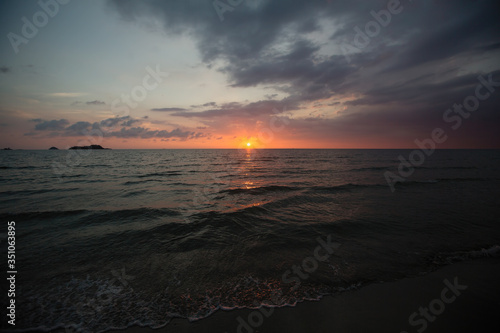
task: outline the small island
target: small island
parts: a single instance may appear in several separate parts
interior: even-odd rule
[[[3,150],[13,150],[10,148],[3,148]]]
[[[50,147],[49,150],[60,150],[56,147]]]
[[[75,146],[68,148],[71,150],[77,150],[81,149],[86,150],[90,149],[93,150],[110,150],[110,148],[103,148],[102,146],[98,145],[92,145],[88,146]]]

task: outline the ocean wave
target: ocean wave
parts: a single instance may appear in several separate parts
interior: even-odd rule
[[[408,180],[401,182],[396,183],[395,187],[402,186],[404,187],[409,186],[423,186],[431,184],[437,184],[443,182],[466,182],[483,181],[487,181],[490,179],[482,178],[435,178],[437,179],[415,180]]]
[[[155,179],[144,179],[146,180],[134,181],[128,181],[123,183],[122,185],[128,186],[142,184],[150,182],[160,182],[163,180]]]
[[[350,169],[347,171],[381,171],[390,169],[391,167],[384,166],[382,167],[370,167],[358,168]]]
[[[51,167],[45,166],[0,166],[1,171],[2,170],[6,170],[10,169],[14,170],[23,169],[48,169]]]
[[[145,218],[143,217],[154,218],[164,216],[177,216],[182,214],[178,211],[166,208],[147,208],[142,208],[115,210],[79,210],[57,211],[38,211],[7,214],[0,215],[12,220],[26,221],[39,220],[64,219],[68,221],[67,217],[84,217],[88,224],[115,221],[121,221],[129,219]]]
[[[128,192],[121,195],[121,197],[127,198],[129,197],[133,197],[141,195],[148,193],[151,193],[147,190],[138,190],[136,191]]]
[[[430,166],[416,166],[413,168],[418,169],[438,170],[476,170],[477,168],[478,167],[470,166],[444,166],[440,167]]]
[[[37,194],[54,193],[65,192],[78,191],[81,189],[77,188],[61,188],[57,189],[48,189],[28,190],[22,190],[6,191],[0,192],[0,195],[30,195]]]
[[[300,189],[301,188],[296,187],[284,186],[273,185],[271,186],[265,186],[250,188],[236,188],[223,190],[218,193],[225,193],[233,195],[236,194],[250,194],[255,195],[264,194],[272,192],[287,191],[296,191]]]
[[[158,177],[165,177],[174,176],[178,176],[182,175],[182,173],[178,171],[168,171],[164,172],[158,172],[140,175],[135,176],[139,178]]]
[[[71,179],[69,180],[65,180],[64,182],[65,184],[74,183],[101,183],[101,184],[110,180],[96,179]]]
[[[252,161],[259,162],[266,162],[270,161],[271,162],[276,161],[276,159],[270,158],[255,158],[257,159],[253,159]]]
[[[89,220],[95,222],[97,220],[106,222],[107,221],[123,221],[136,219],[143,218],[148,218],[152,219],[165,216],[179,216],[180,212],[179,211],[167,208],[152,208],[144,207],[142,208],[115,210],[90,211],[91,215],[89,216]]]
[[[206,318],[220,310],[248,309],[292,307],[304,301],[320,300],[325,295],[359,288],[360,284],[343,285],[332,289],[328,292],[309,286],[301,287],[302,291],[294,291],[280,280],[272,279],[261,279],[251,275],[240,277],[228,284],[224,284],[202,291],[183,291],[175,293],[185,281],[170,279],[166,289],[153,294],[137,288],[133,278],[129,285],[124,285],[112,277],[90,276],[83,278],[72,277],[69,281],[59,285],[51,285],[51,290],[37,291],[32,290],[26,296],[30,299],[29,310],[18,325],[20,332],[34,330],[46,332],[58,329],[64,329],[84,333],[126,329],[133,326],[148,327],[152,329],[162,328],[175,318],[185,318],[191,322]]]
[[[327,193],[343,191],[349,191],[357,189],[376,188],[387,187],[387,185],[375,184],[362,184],[346,183],[348,184],[344,184],[335,186],[315,186],[310,188],[306,193],[317,192],[327,192]]]
[[[470,177],[468,178],[438,178],[437,181],[442,182],[459,182],[466,181],[464,182],[471,181],[487,181],[490,179],[484,178]]]
[[[234,165],[238,165],[242,163],[240,162],[229,162],[225,163],[211,163],[210,166],[221,166]]]
[[[92,164],[90,165],[80,165],[79,168],[102,168],[100,167],[104,168],[113,167],[112,165],[104,164]]]
[[[311,173],[311,169],[305,168],[295,168],[292,170],[282,170],[277,173],[280,174],[284,174],[288,175],[293,174],[309,174]],[[316,169],[315,172],[317,171]]]
[[[472,167],[451,166],[439,167],[429,166],[415,166],[414,169],[423,170],[475,170],[478,168],[476,167]],[[368,167],[356,168],[345,170],[348,171],[353,171],[357,172],[368,171],[381,171],[394,169],[394,166],[379,166],[377,167]]]
[[[439,253],[432,258],[432,264],[439,266],[451,264],[458,262],[475,259],[486,258],[500,258],[500,245],[495,244],[489,247],[479,249],[475,249],[466,251],[460,251]]]
[[[65,178],[75,178],[86,177],[89,175],[85,174],[75,174],[73,175],[64,175]]]
[[[190,321],[195,321],[206,318],[221,310],[273,308],[293,307],[305,301],[316,301],[328,295],[336,295],[358,289],[363,286],[381,281],[370,279],[351,279],[328,285],[315,284],[303,280],[298,290],[278,278],[262,278],[250,273],[242,275],[208,288],[190,288],[184,285],[189,282],[189,277],[169,273],[162,289],[154,292],[148,289],[143,276],[136,276],[141,272],[127,270],[123,272],[130,277],[128,284],[123,284],[113,276],[111,271],[107,277],[103,272],[99,275],[92,274],[85,277],[74,277],[62,283],[51,282],[45,287],[28,290],[24,296],[31,301],[27,305],[28,309],[19,326],[20,332],[36,330],[48,332],[57,329],[74,330],[83,333],[125,329],[136,326],[158,329],[166,326],[175,318],[184,318]],[[497,259],[500,255],[500,245],[494,245],[483,249],[442,254],[442,258],[438,257],[433,266],[427,266],[429,272],[445,265],[466,260],[493,257]],[[415,272],[404,275],[399,275],[396,280],[423,274]],[[341,267],[328,265],[337,272]]]

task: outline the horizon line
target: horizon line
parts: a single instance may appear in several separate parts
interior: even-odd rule
[[[96,151],[105,150],[416,150],[422,150],[414,147],[410,148],[313,148],[315,147],[309,148],[108,148],[103,149],[87,149],[90,150],[98,150]],[[491,147],[489,148],[436,148],[433,150],[500,150],[500,147]],[[8,148],[4,148],[0,150],[1,151],[35,150],[44,151],[57,151],[46,148]],[[56,150],[62,151],[73,150],[68,148],[61,149]]]

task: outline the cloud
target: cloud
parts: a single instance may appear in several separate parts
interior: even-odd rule
[[[202,132],[191,131],[186,129],[176,128],[170,131],[166,130],[152,129],[138,126],[132,127],[135,124],[139,124],[143,121],[140,119],[135,119],[129,116],[104,119],[104,120],[92,123],[84,121],[79,121],[70,125],[69,121],[65,119],[53,120],[31,119],[30,121],[36,123],[35,128],[36,131],[51,131],[45,136],[52,137],[58,136],[67,137],[73,137],[86,136],[88,131],[94,135],[99,132],[103,137],[134,138],[144,139],[157,138],[175,138],[183,140],[202,138],[207,135]],[[25,133],[26,136],[36,136],[36,132]]]
[[[394,71],[422,65],[428,63],[451,58],[461,54],[482,55],[485,50],[493,51],[499,47],[499,40],[500,22],[496,14],[500,8],[499,4],[492,1],[481,1],[481,3],[472,1],[461,1],[459,6],[449,6],[445,9],[450,20],[443,20],[431,21],[422,17],[423,23],[419,25],[420,33],[410,40],[412,42],[398,49],[394,63],[389,66],[390,70]]]
[[[67,136],[71,137],[75,136],[76,137],[85,135],[89,131],[92,129],[93,124],[89,122],[81,121],[79,121],[69,126],[64,129],[64,132],[60,133],[61,136]]]
[[[32,120],[38,123],[35,126],[35,130],[42,131],[53,131],[62,130],[66,127],[65,126],[69,124],[69,121],[65,119],[55,120],[46,121],[39,119]]]
[[[186,139],[197,135],[193,132],[189,131],[184,131],[179,128],[175,129],[171,131],[163,130],[152,130],[147,128],[141,127],[133,127],[127,129],[123,128],[119,131],[110,132],[105,134],[106,137],[131,138],[140,138],[144,139],[157,138],[171,138],[176,137],[182,139]]]
[[[50,96],[55,97],[61,97],[65,98],[72,97],[77,97],[87,95],[86,93],[70,92],[60,92],[56,93],[52,93],[48,95]]]
[[[217,103],[215,102],[207,102],[209,103],[205,103],[201,105],[191,105],[192,108],[210,107],[216,107],[217,105]]]
[[[73,106],[85,104],[86,105],[92,105],[96,106],[101,105],[105,105],[107,104],[103,101],[95,100],[94,101],[90,101],[84,102],[80,101],[76,101],[71,104]]]
[[[6,74],[7,73],[12,72],[12,69],[10,67],[4,66],[0,66],[0,73]]]
[[[242,91],[246,88],[268,89],[263,98],[247,101],[243,92],[241,100],[223,104],[218,100],[192,106],[188,109],[174,107],[156,108],[150,111],[166,112],[175,117],[197,121],[198,129],[209,130],[232,137],[236,131],[251,131],[269,120],[276,110],[287,110],[288,131],[280,134],[292,140],[330,140],[334,142],[376,142],[403,142],[410,147],[415,137],[425,135],[436,126],[443,125],[442,115],[445,110],[474,92],[478,74],[493,73],[494,81],[500,81],[500,37],[499,2],[495,0],[419,1],[401,2],[402,13],[393,15],[386,26],[379,25],[379,32],[366,38],[366,46],[355,48],[356,27],[364,31],[368,22],[375,22],[372,13],[387,9],[387,3],[360,0],[346,1],[312,0],[308,1],[266,0],[245,1],[224,14],[224,21],[220,22],[212,1],[194,0],[180,2],[147,0],[139,2],[132,0],[108,0],[108,4],[128,22],[147,20],[159,22],[160,33],[191,38],[197,47],[201,61],[207,67],[224,75],[228,86]],[[481,103],[481,109],[467,120],[471,127],[462,129],[460,141],[475,137],[498,138],[494,131],[500,121],[494,110],[498,108],[498,96]],[[114,134],[135,137],[159,136],[159,131],[139,126],[132,118],[115,123],[123,127]],[[193,137],[189,130],[181,129],[185,138]],[[352,47],[345,55],[345,44]]]
[[[175,116],[187,118],[216,118],[220,117],[243,118],[253,118],[265,115],[275,114],[277,109],[278,111],[286,110],[295,110],[299,108],[296,104],[287,103],[282,101],[268,100],[261,101],[244,104],[235,102],[222,104],[218,109],[211,109],[203,111],[193,112],[182,112],[172,113],[172,116]]]
[[[135,124],[142,123],[142,120],[138,119],[134,119],[129,117],[129,119],[128,119],[121,124],[121,126],[130,127],[134,125]]]
[[[81,131],[90,129],[92,125],[91,123],[82,121],[79,121],[70,126],[69,126],[65,129],[68,130],[78,132],[81,134]]]
[[[98,124],[101,127],[113,127],[119,124],[122,126],[132,126],[130,125],[136,123],[140,123],[143,121],[139,119],[135,119],[129,116],[125,116],[123,117],[118,117],[110,118],[103,120],[100,122],[94,124]]]
[[[404,82],[384,84],[367,90],[360,97],[344,103],[346,105],[362,105],[366,106],[393,105],[401,104],[401,107],[413,105],[425,106],[429,109],[438,109],[454,103],[461,103],[465,96],[473,94],[475,88],[479,82],[477,77],[480,73],[471,73],[466,75],[456,76],[444,76],[438,81],[431,81],[426,76],[416,79]],[[500,69],[491,73],[493,78],[498,81],[496,78],[500,78]]]
[[[175,112],[186,111],[186,109],[182,108],[154,108],[150,110],[152,111],[161,112]]]
[[[96,100],[92,101],[88,101],[84,104],[89,105],[105,105],[106,103],[102,101]]]
[[[227,18],[222,25],[210,1],[191,1],[191,6],[174,4],[169,2],[146,2],[139,5],[132,1],[110,1],[111,5],[115,8],[127,19],[138,19],[144,16],[155,16],[163,21],[165,32],[173,34],[188,33],[196,38],[203,61],[209,66],[221,59],[227,64],[218,69],[227,75],[231,85],[235,87],[248,87],[265,84],[276,85],[288,85],[283,89],[290,94],[303,93],[302,99],[309,100],[327,96],[326,85],[330,85],[330,92],[348,76],[356,70],[345,65],[343,56],[331,56],[323,59],[317,55],[321,47],[315,42],[302,37],[304,33],[321,32],[321,26],[311,23],[325,15],[330,16],[341,15],[346,12],[345,6],[336,10],[330,9],[324,1],[295,2],[292,6],[288,1],[277,0],[275,1],[257,1],[254,6],[240,5],[233,11],[227,13]],[[351,12],[355,6],[348,7]],[[300,100],[300,96],[295,97]]]
[[[202,59],[209,67],[217,65],[217,69],[226,75],[231,86],[238,87],[269,86],[286,93],[298,103],[361,92],[366,82],[376,82],[382,79],[380,72],[409,70],[433,63],[431,68],[424,68],[427,72],[436,70],[435,62],[468,55],[485,57],[481,52],[495,52],[500,45],[500,21],[496,16],[500,6],[496,0],[475,1],[465,0],[450,2],[435,1],[431,4],[411,4],[401,3],[402,13],[392,16],[390,24],[386,27],[380,26],[380,33],[369,40],[368,46],[350,55],[351,62],[347,61],[339,46],[343,43],[352,44],[356,34],[355,27],[365,28],[365,24],[374,19],[370,13],[387,9],[384,3],[360,1],[330,2],[318,0],[291,3],[287,0],[245,2],[224,14],[224,21],[220,22],[211,1],[193,0],[179,4],[170,2],[148,1],[138,3],[131,0],[110,0],[109,4],[128,20],[138,20],[145,17],[159,19],[165,32],[169,34],[187,34],[194,37]],[[370,75],[359,74],[362,68]],[[446,65],[437,70],[447,70]]]

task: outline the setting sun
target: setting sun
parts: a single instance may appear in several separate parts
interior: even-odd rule
[[[246,147],[250,147],[251,145],[251,143],[249,141],[246,145],[248,146]]]

